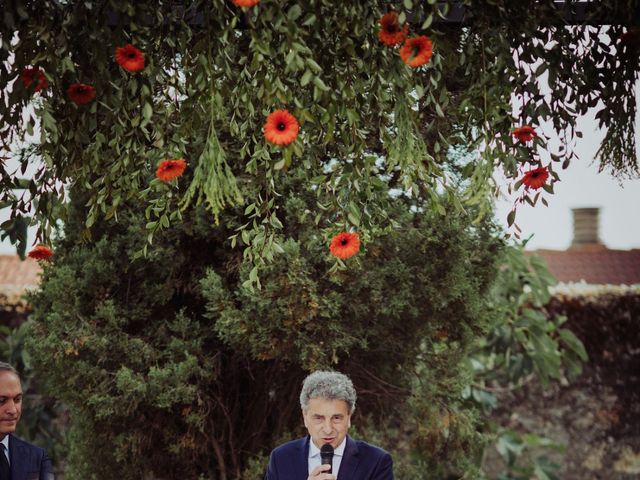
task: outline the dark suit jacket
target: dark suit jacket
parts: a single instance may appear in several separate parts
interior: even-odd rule
[[[9,435],[9,445],[11,472],[11,476],[12,480],[53,480],[54,478],[52,465],[50,460],[43,449],[22,440],[12,435]]]
[[[347,435],[344,453],[337,476],[338,480],[394,480],[391,456],[385,451],[379,448],[361,441],[355,441]],[[267,471],[264,480],[306,480],[308,476],[308,459],[310,436],[286,443],[274,449],[271,454]]]

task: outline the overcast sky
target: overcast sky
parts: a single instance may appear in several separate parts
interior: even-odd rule
[[[562,180],[554,185],[554,195],[544,194],[549,206],[545,207],[542,203],[538,202],[534,208],[527,204],[517,206],[516,222],[522,231],[522,239],[531,236],[526,249],[550,249],[563,250],[570,246],[573,238],[573,221],[571,209],[585,207],[600,207],[600,240],[610,249],[623,249],[640,248],[640,179],[620,181],[606,171],[598,173],[599,162],[594,162],[594,157],[604,133],[598,130],[593,114],[580,119],[579,126],[583,133],[583,138],[579,140],[576,150],[580,160],[572,162],[566,170],[558,172]],[[512,196],[498,201],[496,205],[496,220],[507,229],[506,219],[516,197]],[[639,128],[640,122],[636,116],[636,149],[640,143]]]

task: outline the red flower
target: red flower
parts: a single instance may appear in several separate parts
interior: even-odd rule
[[[549,176],[549,173],[547,167],[539,167],[525,173],[522,182],[527,188],[538,189],[542,187],[545,183]]]
[[[182,175],[187,165],[185,159],[169,159],[161,162],[158,166],[156,172],[156,177],[162,181],[167,182],[176,178]]]
[[[54,254],[52,250],[48,247],[43,245],[39,245],[34,248],[28,253],[28,257],[38,260],[49,260]]]
[[[433,42],[426,36],[420,36],[407,39],[399,52],[402,59],[407,65],[413,68],[419,67],[429,62],[433,53]]]
[[[526,125],[513,129],[512,135],[522,142],[527,142],[533,140],[537,135],[533,127]]]
[[[287,145],[293,142],[297,137],[299,129],[299,124],[296,118],[285,109],[272,112],[267,118],[263,128],[266,140],[273,144],[280,145]]]
[[[78,105],[82,105],[86,104],[90,102],[94,99],[96,95],[95,88],[90,85],[79,83],[72,83],[67,90],[67,94],[72,101]]]
[[[398,16],[396,12],[389,12],[381,17],[379,21],[381,28],[378,34],[380,41],[384,44],[390,46],[394,46],[403,42],[408,32],[408,26],[406,23],[402,28],[398,22]]]
[[[258,4],[260,0],[232,0],[232,3],[237,6],[242,7],[252,7]]]
[[[330,251],[332,255],[341,259],[347,259],[358,253],[360,249],[360,241],[358,233],[342,232],[333,237],[330,244]]]
[[[145,58],[143,52],[131,44],[128,44],[124,47],[117,47],[115,51],[115,60],[121,67],[129,72],[138,72],[144,69],[145,65]]]
[[[634,28],[628,30],[620,36],[619,41],[621,45],[630,49],[634,49],[640,46],[640,29]]]
[[[23,84],[25,88],[28,88],[35,83],[35,85],[33,88],[34,92],[38,92],[48,87],[48,82],[42,70],[37,67],[25,67],[22,71],[21,75],[21,79]]]

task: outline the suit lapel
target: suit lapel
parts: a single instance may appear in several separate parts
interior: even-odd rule
[[[346,438],[346,444],[343,456],[338,473],[338,479],[343,480],[355,480],[355,474],[359,461],[357,444],[348,435]]]
[[[11,476],[12,480],[22,480],[25,478],[26,466],[25,462],[27,462],[29,454],[25,445],[18,439],[10,435],[9,438],[11,465]]]
[[[308,464],[309,446],[310,436],[305,436],[307,437],[299,439],[297,447],[298,451],[298,455],[296,455],[294,459],[293,471],[296,472],[296,476],[300,476],[300,478],[306,478],[308,475]]]

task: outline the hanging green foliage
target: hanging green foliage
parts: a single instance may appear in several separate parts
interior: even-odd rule
[[[225,154],[218,139],[215,127],[215,117],[212,115],[208,136],[203,151],[198,159],[192,182],[182,198],[181,209],[187,208],[196,195],[196,203],[200,203],[203,197],[206,201],[207,207],[213,212],[217,224],[219,214],[227,204],[241,204],[243,200],[232,171],[225,160]]]
[[[11,217],[0,228],[15,243],[25,218],[39,226],[38,239],[46,243],[57,220],[66,220],[66,185],[83,185],[89,192],[86,238],[97,219],[116,217],[123,202],[133,199],[149,204],[149,237],[181,219],[178,209],[205,201],[214,220],[225,209],[242,204],[248,213],[238,232],[249,255],[257,265],[278,253],[282,232],[276,220],[282,209],[275,179],[301,169],[308,173],[307,186],[317,194],[318,225],[357,229],[374,238],[391,226],[385,214],[385,192],[365,185],[381,175],[392,175],[400,189],[432,211],[444,210],[433,190],[451,187],[445,166],[454,163],[451,151],[465,149],[474,160],[460,166],[468,183],[467,193],[448,193],[457,209],[480,204],[479,215],[486,213],[493,199],[492,176],[497,169],[511,178],[520,202],[546,202],[562,172],[575,158],[576,119],[592,107],[607,134],[599,152],[602,166],[617,175],[638,175],[633,121],[636,109],[633,87],[638,78],[638,0],[609,0],[601,2],[536,2],[525,7],[510,1],[332,2],[328,0],[235,2],[226,0],[184,2],[120,2],[108,1],[34,2],[6,1],[0,26],[0,80],[4,93],[0,99],[0,144],[3,154],[0,201]],[[266,139],[266,117],[278,110],[288,110],[300,127],[285,143]],[[155,188],[151,183],[159,160],[184,157],[188,164],[182,179],[170,188]],[[266,222],[272,224],[272,243],[254,244]],[[561,137],[561,145],[547,144],[552,131]],[[538,181],[529,183],[529,172],[537,169]],[[530,138],[518,134],[520,128],[531,128]]]

